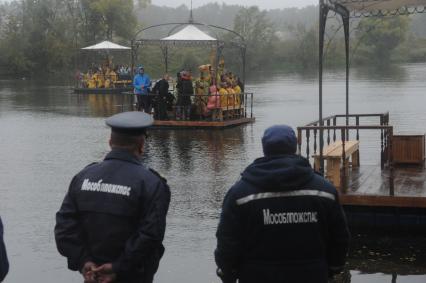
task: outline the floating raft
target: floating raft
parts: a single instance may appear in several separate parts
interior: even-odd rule
[[[235,119],[220,121],[188,121],[166,120],[168,121],[162,120],[155,120],[154,124],[154,128],[183,128],[181,129],[188,128],[206,128],[219,129],[233,127],[241,125],[255,122],[255,118],[238,118],[240,119]]]
[[[74,93],[83,94],[120,94],[126,92],[132,91],[133,89],[133,87],[128,87],[126,88],[74,88]]]

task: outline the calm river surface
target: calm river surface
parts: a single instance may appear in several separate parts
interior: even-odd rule
[[[104,117],[121,110],[122,98],[99,95],[77,95],[72,93],[69,88],[51,83],[45,86],[35,82],[0,80],[0,213],[5,225],[5,237],[11,264],[11,269],[5,283],[36,282],[81,282],[80,275],[66,270],[66,260],[57,253],[53,237],[54,218],[73,175],[87,164],[101,159],[108,151],[108,140],[109,130],[104,123]],[[255,158],[262,155],[260,139],[265,128],[276,123],[285,123],[295,126],[302,125],[317,118],[317,80],[315,75],[279,74],[251,80],[248,89],[256,94],[254,107],[257,120],[254,124],[222,131],[190,130],[158,130],[151,132],[144,162],[167,177],[172,191],[172,198],[165,241],[166,251],[155,281],[162,283],[174,282],[191,283],[219,282],[215,275],[213,252],[215,245],[215,233],[222,200],[227,190],[239,177],[240,172]],[[426,132],[426,63],[388,68],[386,72],[374,70],[353,70],[351,82],[351,113],[378,113],[390,111],[391,122],[396,128],[396,132]],[[391,247],[382,255],[367,250],[373,247],[360,244],[360,249],[367,249],[364,256],[355,257],[349,261],[353,270],[346,274],[345,282],[426,282],[426,276],[418,267],[426,264],[417,262],[414,254],[393,256],[393,251]],[[344,112],[344,74],[340,72],[328,72],[325,79],[324,98],[324,116]],[[378,162],[378,158],[372,158],[367,154],[362,154],[364,164]],[[413,246],[413,253],[422,251]],[[353,250],[355,254],[364,252]]]

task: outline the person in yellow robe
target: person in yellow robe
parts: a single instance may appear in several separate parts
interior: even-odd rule
[[[111,80],[110,76],[111,72],[109,68],[110,67],[106,67],[104,73],[104,87],[106,88],[110,88],[111,86]]]
[[[87,87],[91,89],[95,88],[97,87],[96,82],[96,78],[92,71],[90,70],[87,75]]]
[[[235,92],[231,84],[229,82],[226,89],[228,93],[228,106],[233,107],[236,105],[236,97]]]
[[[241,97],[242,91],[239,85],[235,83],[234,82],[233,89],[236,97],[235,101],[237,106],[241,106],[241,101],[242,101]]]
[[[222,108],[227,106],[228,104],[228,92],[226,88],[226,83],[224,82],[223,81],[220,85],[219,92],[221,103],[220,103]]]
[[[97,70],[95,74],[94,73],[93,77],[96,82],[96,88],[103,88],[104,86],[104,75],[101,70]]]

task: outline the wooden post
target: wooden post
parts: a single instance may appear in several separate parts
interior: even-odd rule
[[[336,140],[336,130],[334,127],[333,132],[333,142],[337,141]],[[333,117],[333,126],[336,126],[337,122],[337,118],[335,117]]]
[[[250,115],[252,119],[253,117],[253,93],[251,93],[251,115]]]
[[[383,170],[385,165],[385,155],[384,138],[385,138],[384,135],[385,130],[382,127],[381,132],[381,170]],[[384,124],[384,117],[382,116],[380,116],[380,125],[383,126]]]
[[[327,128],[327,145],[330,145],[330,130],[331,129]],[[330,124],[330,119],[327,119],[327,125],[329,128]]]
[[[359,140],[359,129],[357,129],[356,136],[356,140],[360,141]],[[359,126],[359,117],[357,114],[356,119],[356,126]]]
[[[300,155],[301,155],[301,151],[302,137],[302,130],[299,128],[297,128],[297,145],[298,143],[297,154]]]
[[[310,133],[309,129],[306,129],[306,141],[307,139],[306,146],[306,158],[309,159],[309,152],[310,154],[309,145]]]
[[[394,174],[393,155],[392,145],[393,143],[393,129],[392,126],[389,130],[389,147],[388,151],[389,169],[390,173],[389,176],[389,180],[390,196],[394,196]]]
[[[314,129],[314,153],[316,156],[317,150],[317,129]],[[317,124],[313,125],[316,126],[317,126]]]
[[[340,179],[340,183],[341,191],[344,193],[346,193],[347,187],[346,180],[347,174],[346,170],[347,166],[346,156],[345,149],[345,145],[346,137],[345,137],[347,129],[343,128],[342,128],[341,132],[342,148],[342,155],[341,170],[340,174],[341,178]]]

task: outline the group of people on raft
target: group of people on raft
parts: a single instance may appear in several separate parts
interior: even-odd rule
[[[161,80],[157,81],[152,89],[150,77],[145,73],[144,68],[140,66],[136,75],[133,80],[134,92],[137,98],[138,110],[151,114],[154,107],[154,118],[158,120],[167,120],[171,119],[180,120],[207,120],[220,121],[224,119],[225,111],[228,117],[237,117],[242,115],[244,99],[243,96],[244,87],[240,79],[231,72],[225,71],[223,60],[219,63],[217,75],[212,68],[210,64],[199,66],[200,75],[198,79],[193,79],[191,72],[187,70],[182,70],[176,74],[175,96],[170,92],[169,75],[165,74]]]
[[[79,88],[97,89],[101,89],[116,88],[131,85],[132,81],[131,68],[125,65],[113,65],[109,60],[103,64],[99,66],[93,64],[86,73],[82,73],[78,70],[76,76]]]

